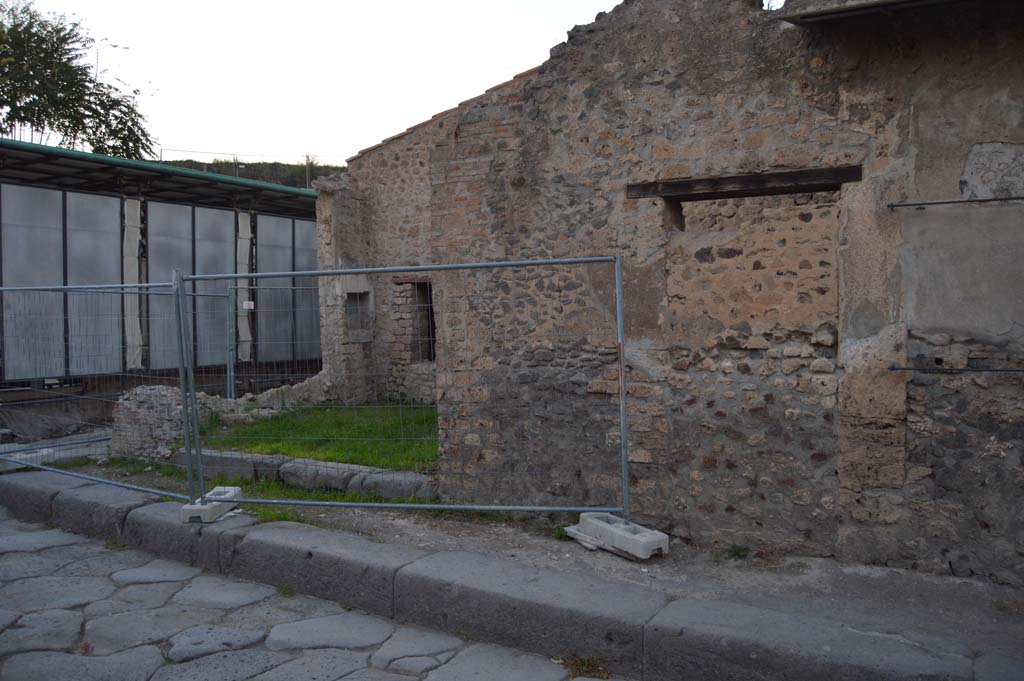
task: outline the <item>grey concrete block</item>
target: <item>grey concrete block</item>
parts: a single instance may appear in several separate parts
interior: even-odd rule
[[[60,492],[53,501],[53,509],[52,522],[56,525],[74,532],[97,538],[120,541],[122,537],[125,521],[129,513],[140,506],[156,501],[156,497],[125,489],[103,485],[94,485],[69,489]]]
[[[299,592],[333,600],[346,607],[351,607],[391,617],[394,597],[394,577],[399,568],[426,555],[423,551],[410,547],[373,542],[352,534],[324,530],[296,523],[271,523],[251,528],[234,548],[228,571],[231,575],[251,579],[281,587],[292,588]]]
[[[400,620],[447,630],[456,634],[554,656],[596,656],[604,659],[611,671],[639,675],[641,668],[644,624],[668,603],[663,595],[638,587],[528,566],[467,552],[444,552],[424,558],[401,569],[395,578],[395,617]]]
[[[886,631],[864,631],[824,619],[815,620],[753,607],[708,601],[675,601],[653,618],[645,630],[644,681],[675,681],[681,678],[713,678],[720,681],[762,680],[815,681],[826,678],[837,681],[856,681],[910,679],[972,679],[972,665],[961,646],[955,642],[912,642]]]
[[[61,491],[85,486],[91,484],[86,481],[52,472],[44,471],[40,472],[14,473],[0,476],[0,504],[11,510],[15,516],[24,520],[39,522],[49,521],[52,516],[52,501]]]

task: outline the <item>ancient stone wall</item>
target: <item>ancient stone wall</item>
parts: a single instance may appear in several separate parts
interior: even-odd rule
[[[922,445],[907,419],[943,420],[949,394],[919,395],[921,376],[891,369],[906,364],[909,333],[936,331],[913,323],[924,292],[954,280],[965,285],[984,280],[986,255],[978,254],[963,277],[936,276],[921,257],[908,269],[906,212],[888,209],[891,202],[995,194],[1011,188],[1017,147],[1024,141],[1024,7],[1012,2],[939,6],[799,28],[783,23],[753,0],[630,0],[571,34],[543,66],[352,159],[344,192],[324,184],[320,204],[326,251],[340,262],[339,244],[354,238],[360,264],[412,264],[624,253],[631,485],[637,516],[699,546],[740,544],[862,561],[945,569],[1019,582],[1013,563],[1020,520],[1019,446],[1000,429],[998,439],[1010,443],[1000,492],[959,491],[959,509],[993,493],[999,522],[961,520],[945,541],[920,536],[933,508],[917,501],[949,494],[937,482],[942,466],[916,464]],[[443,456],[454,482],[442,490],[452,498],[542,500],[606,497],[611,490],[602,469],[563,465],[615,450],[617,433],[597,404],[614,402],[617,374],[602,355],[604,343],[541,346],[544,332],[521,328],[519,347],[505,348],[488,338],[481,316],[455,305],[456,277],[432,278],[438,315],[437,375]],[[843,165],[861,164],[865,178],[834,193],[680,204],[624,196],[627,183]],[[540,321],[560,319],[536,294],[546,276],[536,271],[486,292]],[[579,284],[595,329],[613,317],[611,270],[595,268]],[[960,310],[997,306],[1014,272],[1000,268],[1000,287],[981,288]],[[530,421],[526,404],[565,404],[565,421]],[[500,361],[517,370],[559,362],[535,381],[512,382]],[[1021,248],[1020,233],[988,232],[991,253]],[[354,196],[365,203],[366,215],[352,230],[343,214]],[[988,404],[977,383],[961,382],[952,393]],[[982,471],[992,466],[973,445],[958,450]],[[957,249],[918,239],[911,254]],[[994,339],[968,333],[980,318],[965,315],[959,338]],[[574,362],[586,367],[576,384],[566,372]],[[388,343],[394,333],[381,324],[374,336]],[[539,486],[529,471],[542,471],[549,482]],[[1012,404],[993,419],[1012,420]],[[494,471],[508,472],[497,487]]]

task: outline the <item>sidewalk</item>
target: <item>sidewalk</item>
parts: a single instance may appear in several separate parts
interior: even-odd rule
[[[199,528],[178,523],[176,503],[157,503],[138,494],[46,473],[20,473],[0,476],[0,502],[21,517],[112,540],[221,573],[311,595],[402,622],[435,628],[466,638],[512,646],[550,657],[599,658],[612,672],[652,681],[684,679],[874,679],[941,678],[987,681],[1024,678],[1024,620],[1013,604],[1019,593],[960,580],[932,578],[902,571],[829,567],[822,563],[798,574],[739,573],[726,580],[712,578],[710,569],[702,576],[671,584],[663,567],[653,569],[661,578],[643,586],[581,569],[560,570],[487,555],[376,542],[356,535],[291,523],[254,524],[242,516]],[[995,597],[1006,598],[1007,612],[992,607]],[[630,571],[647,569],[624,563]]]

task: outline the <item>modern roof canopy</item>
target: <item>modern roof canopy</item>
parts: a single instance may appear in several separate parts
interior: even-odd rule
[[[72,191],[90,192],[142,197],[158,201],[193,204],[201,206],[269,213],[306,219],[315,217],[316,191],[166,165],[154,162],[131,160],[49,146],[4,139],[0,139],[0,182],[4,182]]]
[[[898,10],[955,2],[961,2],[965,0],[789,0],[778,13],[780,19],[796,24],[806,24],[843,19],[864,14],[887,13]]]

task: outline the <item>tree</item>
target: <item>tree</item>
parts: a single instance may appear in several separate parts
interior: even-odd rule
[[[99,153],[137,159],[153,155],[153,140],[134,101],[139,91],[122,92],[119,88],[99,80],[99,74],[93,73],[86,58],[89,49],[94,43],[78,22],[70,22],[62,16],[44,16],[34,8],[30,0],[0,0],[0,135],[47,144],[55,136],[60,147],[83,148]]]

